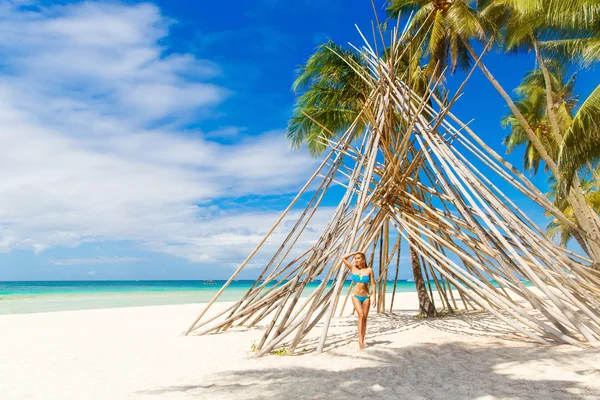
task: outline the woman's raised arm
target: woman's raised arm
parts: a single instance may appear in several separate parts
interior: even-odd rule
[[[342,260],[345,266],[351,270],[352,272],[353,265],[347,259],[361,252],[358,251],[356,252],[349,253],[343,256],[342,255]]]

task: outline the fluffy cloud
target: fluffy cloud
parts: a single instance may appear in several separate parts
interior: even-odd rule
[[[167,243],[159,241],[149,241],[143,244],[144,249],[161,252],[176,256],[185,258],[194,262],[211,264],[230,268],[235,267],[250,253],[263,238],[279,217],[281,213],[272,211],[259,213],[255,212],[245,213],[241,212],[217,217],[212,217],[197,225],[187,226],[180,226],[177,230],[181,235],[176,243]],[[300,211],[291,211],[269,237],[254,260],[248,267],[264,268],[264,262],[274,254],[300,216]],[[323,207],[316,212],[310,221],[309,228],[302,233],[288,259],[296,257],[316,241],[333,213],[334,209],[329,207]]]
[[[244,216],[227,213],[218,207],[219,199],[250,195],[279,194],[296,188],[316,165],[305,153],[291,153],[283,132],[275,131],[256,136],[242,136],[242,128],[230,127],[207,134],[185,130],[185,124],[217,108],[232,93],[210,81],[221,73],[217,65],[189,54],[173,54],[161,45],[168,36],[169,22],[153,4],[83,3],[46,8],[20,7],[14,2],[0,5],[0,250],[29,249],[39,252],[47,248],[110,240],[127,240],[146,249],[176,255],[198,263],[232,258],[256,243],[264,230],[262,225],[275,219],[276,213],[248,213]],[[224,136],[240,138],[235,143],[213,142],[210,138]],[[225,257],[218,254],[226,248],[236,248]]]

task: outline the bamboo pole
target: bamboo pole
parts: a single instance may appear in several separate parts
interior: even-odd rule
[[[352,62],[350,66],[370,87],[358,117],[347,131],[339,136],[336,131],[318,139],[331,150],[317,171],[255,249],[208,305],[186,333],[202,328],[201,333],[224,330],[238,322],[254,325],[269,318],[256,356],[265,355],[292,334],[290,352],[294,351],[324,316],[323,328],[317,342],[317,352],[323,352],[331,320],[337,308],[347,271],[340,262],[341,255],[353,248],[371,246],[371,267],[377,247],[380,253],[377,286],[378,312],[384,312],[388,272],[396,251],[396,270],[390,309],[392,313],[397,284],[402,240],[412,240],[428,283],[429,293],[433,302],[432,280],[447,310],[458,308],[453,289],[457,290],[465,309],[485,309],[521,334],[541,343],[552,341],[577,345],[583,341],[595,342],[600,336],[600,273],[589,268],[590,260],[553,244],[511,197],[503,193],[493,178],[500,179],[576,230],[531,182],[481,141],[467,125],[450,113],[450,108],[460,97],[472,70],[453,96],[440,101],[436,93],[442,77],[430,81],[421,96],[414,92],[407,73],[397,74],[397,64],[412,45],[400,40],[402,33],[395,29],[384,59],[380,56],[378,47],[367,46],[359,51],[368,68]],[[200,323],[203,315],[254,255],[315,178],[322,178],[321,185],[259,277],[266,282],[256,282],[234,306]],[[344,186],[345,194],[318,241],[299,257],[287,263],[287,257],[297,245],[298,239],[333,184]],[[361,145],[353,148],[350,143],[359,120],[365,127]],[[323,275],[323,280],[307,299],[301,297],[307,284]],[[390,224],[398,231],[397,245],[390,252]],[[542,297],[521,282],[523,278],[530,280],[547,298]],[[352,289],[352,285],[341,305],[343,311]],[[486,170],[480,170],[472,160],[478,161]],[[206,325],[227,314],[213,326]],[[515,296],[527,302],[515,302]]]
[[[392,313],[397,283],[398,279],[399,269],[401,250],[401,237],[402,236],[398,235],[397,244],[397,249],[398,247],[397,254],[396,269],[395,274],[394,283],[390,305],[390,313]]]

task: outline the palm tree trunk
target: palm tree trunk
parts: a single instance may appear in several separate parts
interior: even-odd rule
[[[504,100],[515,117],[523,128],[531,142],[542,159],[554,174],[558,172],[556,163],[553,160],[540,140],[532,129],[528,122],[518,109],[511,97],[503,88],[483,63],[481,60],[477,65],[486,77]],[[469,42],[465,40],[463,42],[471,55],[476,61],[479,57],[472,47]]]
[[[418,295],[419,303],[419,308],[420,314],[428,318],[434,317],[436,312],[435,308],[428,294],[425,286],[420,263],[417,251],[414,248],[415,244],[409,241],[409,247],[413,276]]]
[[[546,91],[546,110],[550,121],[552,133],[557,146],[561,145],[563,139],[554,107],[553,93],[551,77],[544,59],[543,58],[535,37],[531,36],[532,41],[536,56],[540,66],[544,80]],[[592,230],[597,231],[600,235],[600,229],[595,211],[589,206],[583,194],[583,188],[581,188],[577,173],[574,178],[573,186],[575,190],[575,196],[573,200],[579,202],[582,212],[577,213],[573,208],[579,225],[583,227],[588,225],[588,232]],[[593,253],[599,256],[600,248],[592,244]],[[582,247],[591,257],[589,246]],[[580,234],[579,239],[583,240]],[[581,246],[581,242],[578,239],[578,242]],[[583,215],[585,213],[588,215]]]
[[[586,241],[590,250],[590,256],[595,262],[600,262],[600,230],[593,215],[589,212],[592,211],[583,198],[583,193],[577,176],[573,181],[573,190],[570,190],[567,199],[573,210],[579,226],[594,239]],[[510,96],[493,76],[481,60],[477,65],[486,77],[504,100],[515,117],[526,133],[528,138],[542,159],[556,178],[560,180],[560,174],[556,162],[551,158],[546,149],[537,136],[523,115],[518,109]],[[476,60],[480,58],[466,39],[463,43],[473,58]]]
[[[578,231],[573,231],[572,234],[575,239],[580,246],[589,258],[590,256],[591,258],[590,252],[588,248],[587,244],[581,235]]]
[[[573,188],[569,191],[567,199],[572,207],[575,216],[579,225],[589,234],[594,238],[600,237],[600,230],[598,216],[585,199],[578,174],[575,174],[573,181]],[[600,245],[593,241],[588,241],[588,247],[592,253],[591,258],[600,263]],[[573,202],[577,202],[581,207],[576,208]]]
[[[532,36],[532,40],[536,56],[540,66],[544,80],[546,89],[546,110],[550,121],[551,131],[557,146],[560,146],[563,140],[554,107],[554,101],[552,97],[553,93],[551,79],[549,72],[539,49],[536,39]]]

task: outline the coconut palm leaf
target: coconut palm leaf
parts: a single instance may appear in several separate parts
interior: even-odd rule
[[[581,239],[574,230],[565,224],[561,223],[557,218],[552,216],[549,212],[545,216],[552,217],[551,221],[547,224],[547,234],[552,239],[558,238],[561,245],[566,246],[569,240],[575,237],[579,243]],[[549,191],[547,195],[568,220],[576,223],[576,219],[572,208],[566,200],[565,197],[560,195],[561,186],[557,182],[556,178],[551,178],[549,182]],[[580,183],[585,194],[584,199],[595,212],[600,213],[600,193],[594,181],[586,179],[580,179]],[[580,243],[584,248],[586,244]]]
[[[392,1],[388,8],[388,12],[396,15],[403,11],[414,11],[422,8],[423,7],[428,6],[430,2],[427,0],[395,0],[397,1]]]
[[[544,41],[540,42],[540,46],[549,53],[558,58],[569,61],[574,60],[582,65],[582,66],[587,67],[596,62],[600,61],[600,37],[591,37],[589,38],[580,38]]]
[[[498,36],[494,24],[486,18],[482,18],[476,9],[469,5],[474,1],[460,0],[455,1],[439,0],[427,0],[417,1],[393,0],[387,9],[388,15],[395,18],[403,11],[416,11],[411,26],[411,31],[414,36],[414,43],[424,43],[425,48],[423,54],[427,60],[426,74],[433,75],[440,74],[448,65],[452,74],[458,69],[468,70],[473,62],[472,57],[464,43],[472,39],[485,40],[488,35]],[[486,4],[487,0],[476,3]]]
[[[293,114],[288,124],[287,135],[291,142],[293,148],[298,148],[305,144],[312,155],[319,155],[325,148],[323,137],[329,137],[331,132],[339,132],[348,128],[357,118],[359,110],[369,91],[364,80],[360,75],[361,70],[366,71],[366,67],[360,55],[335,44],[330,41],[318,47],[318,48],[297,72],[298,76],[291,88],[297,93],[301,93],[297,98]],[[356,132],[361,132],[362,128],[359,122]]]
[[[561,178],[566,183],[571,181],[576,172],[590,162],[594,163],[600,160],[600,86],[598,86],[582,104],[574,118],[571,127],[565,136],[559,154],[559,165],[561,169]]]

